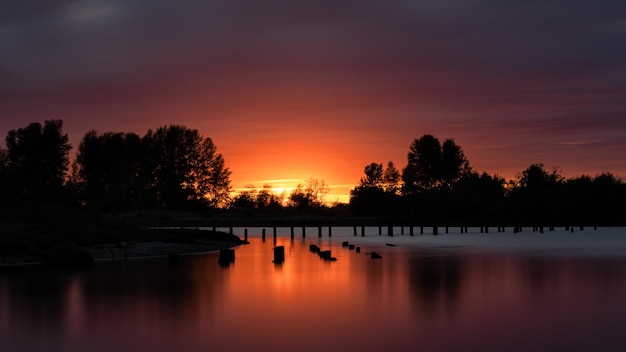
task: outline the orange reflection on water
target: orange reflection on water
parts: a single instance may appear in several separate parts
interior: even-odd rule
[[[427,350],[463,350],[471,346],[494,350],[565,349],[588,348],[610,349],[624,341],[620,329],[626,322],[626,262],[619,258],[575,258],[547,256],[465,254],[363,243],[363,252],[358,254],[339,245],[346,238],[294,240],[279,237],[277,243],[252,238],[251,244],[236,248],[236,261],[228,267],[219,267],[216,253],[181,258],[179,266],[169,266],[167,259],[145,260],[100,264],[84,271],[67,273],[27,271],[0,275],[0,343],[11,350],[118,351],[152,350],[156,351],[244,350],[268,351],[283,349],[307,351],[356,349],[361,350],[413,350],[417,347]],[[308,250],[311,243],[332,251],[338,261],[326,262]],[[280,265],[272,263],[274,245],[285,246],[285,262]],[[374,249],[384,255],[382,260],[372,260],[364,253]]]

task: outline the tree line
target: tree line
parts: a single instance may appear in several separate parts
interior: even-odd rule
[[[506,181],[503,177],[474,171],[460,146],[450,138],[441,143],[435,136],[427,134],[411,142],[407,156],[407,164],[400,175],[391,161],[384,169],[382,164],[372,163],[364,167],[364,176],[356,187],[351,191],[350,204],[359,215],[385,215],[391,217],[402,217],[425,223],[468,224],[490,224],[494,225],[517,224],[553,225],[558,224],[586,224],[623,225],[626,220],[626,203],[622,201],[626,196],[626,183],[608,171],[593,177],[586,175],[565,179],[559,169],[547,170],[542,163],[534,163],[518,174],[515,179]]]
[[[154,130],[148,130],[144,137],[133,133],[114,132],[98,133],[94,130],[87,132],[81,141],[74,162],[70,165],[69,153],[72,148],[67,135],[62,130],[63,124],[62,120],[50,120],[43,123],[32,123],[25,127],[9,131],[5,140],[7,149],[0,149],[0,184],[2,188],[2,204],[9,208],[22,207],[32,209],[51,202],[64,202],[101,212],[132,209],[152,208],[165,209],[191,209],[205,207],[220,207],[228,204],[230,195],[230,171],[225,165],[223,158],[210,138],[203,137],[197,130],[177,125],[162,126]]]
[[[74,160],[70,163],[71,146],[61,120],[47,120],[43,124],[35,123],[8,132],[5,141],[6,148],[0,148],[0,205],[6,209],[36,209],[43,204],[62,203],[99,212],[106,212],[138,209],[204,209],[227,208],[248,213],[264,209],[309,211],[328,207],[325,198],[331,188],[322,180],[311,178],[298,185],[290,194],[277,195],[268,185],[261,188],[251,186],[233,195],[230,179],[231,172],[211,139],[203,136],[197,130],[178,125],[171,125],[149,130],[142,136],[133,133],[88,131],[81,140]],[[533,164],[508,181],[499,176],[474,171],[462,148],[451,139],[441,141],[434,136],[428,134],[413,140],[408,149],[406,166],[399,171],[392,161],[385,164],[373,162],[364,167],[364,175],[351,191],[349,208],[355,215],[405,219],[425,223],[469,224],[475,222],[500,224],[547,223],[624,224],[626,186],[621,179],[610,173],[565,179],[558,169],[547,170],[542,163]]]

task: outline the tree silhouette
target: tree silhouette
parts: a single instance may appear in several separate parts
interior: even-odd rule
[[[385,170],[384,169],[383,178],[384,188],[386,192],[396,195],[400,189],[401,177],[399,172],[392,161],[389,161]]]
[[[5,139],[7,148],[8,169],[12,175],[18,197],[33,205],[46,200],[59,200],[62,195],[62,189],[69,164],[69,152],[72,148],[68,141],[68,136],[62,132],[63,123],[61,120],[49,120],[44,122],[43,126],[39,123],[32,123],[25,127],[9,131]]]
[[[413,141],[409,148],[407,159],[408,163],[403,172],[402,177],[405,186],[404,190],[406,194],[413,194],[425,190],[429,190],[450,187],[462,177],[463,173],[469,170],[469,163],[464,154],[462,149],[451,139],[446,140],[442,146],[438,139],[431,135],[427,134]]]
[[[365,175],[360,181],[361,185],[362,186],[377,187],[381,187],[384,180],[383,177],[383,168],[382,164],[375,163],[373,162],[365,167],[364,171]]]
[[[330,192],[330,187],[324,182],[326,181],[313,178],[309,178],[304,184],[298,184],[296,188],[291,193],[288,200],[288,205],[297,209],[318,208],[324,206],[326,195]]]
[[[399,186],[400,176],[392,161],[390,161],[384,171],[382,165],[374,162],[364,167],[364,172],[365,176],[361,178],[360,182],[350,193],[350,204],[360,215],[371,215],[384,213],[392,209],[391,205],[394,201]]]
[[[556,194],[563,179],[559,171],[555,168],[550,172],[546,171],[542,163],[537,163],[531,165],[526,169],[517,175],[517,186],[512,189],[510,196],[515,208],[515,212],[523,219],[536,223],[548,221],[554,214],[556,202]]]
[[[218,206],[226,203],[230,192],[230,171],[225,167],[222,155],[217,153],[214,145],[210,138],[204,139],[197,130],[177,125],[159,127],[156,131],[149,130],[143,139],[147,149],[146,163],[149,171],[147,177],[148,182],[147,187],[155,203],[161,208],[178,209],[188,207],[190,203]]]
[[[132,133],[117,133],[109,132],[99,135],[93,129],[85,135],[80,143],[75,165],[72,171],[70,182],[79,192],[80,199],[90,206],[94,206],[102,210],[125,209],[143,205],[144,191],[144,183],[142,177],[142,163],[145,153],[140,137]]]
[[[284,196],[275,194],[272,190],[271,185],[266,184],[260,189],[253,185],[247,185],[244,190],[239,192],[232,202],[232,206],[237,209],[255,209],[278,208],[282,207],[283,199]]]

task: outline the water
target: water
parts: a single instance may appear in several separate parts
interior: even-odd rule
[[[269,229],[266,243],[260,240],[260,231],[251,230],[251,244],[236,248],[236,262],[228,267],[219,267],[216,253],[182,257],[177,266],[171,267],[166,259],[148,259],[114,263],[101,261],[94,267],[75,272],[19,270],[0,274],[0,345],[3,351],[207,351],[270,351],[283,350],[316,351],[504,350],[509,351],[548,350],[623,350],[626,344],[623,328],[626,324],[626,261],[623,228],[584,232],[568,238],[566,233],[534,234],[453,234],[438,236],[352,237],[352,229],[333,229],[333,238],[317,238],[317,229],[310,228],[304,241],[298,231],[292,243],[288,229],[280,231],[276,244],[285,246],[285,262],[281,265],[272,264],[274,243]],[[312,243],[331,250],[337,262],[324,261],[308,250]],[[342,247],[343,240],[363,247],[360,254]],[[382,260],[371,260],[365,253],[374,250],[382,254]]]

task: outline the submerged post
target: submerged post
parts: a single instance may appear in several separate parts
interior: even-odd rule
[[[332,226],[330,226],[329,225],[328,230],[329,237],[332,237]]]
[[[320,226],[318,226],[318,237],[321,238],[322,236],[322,227]]]
[[[365,235],[365,226],[361,226],[361,236],[364,237]]]
[[[388,226],[388,228],[387,235],[393,237],[393,226]]]
[[[409,230],[409,232],[410,236],[414,236],[414,229],[413,225],[410,225]]]
[[[290,228],[290,234],[292,241],[294,238],[294,228],[292,225]]]
[[[248,228],[244,229],[244,239],[247,243],[248,239],[248,229],[246,229]]]
[[[382,236],[382,226],[378,226],[379,234],[379,236]]]
[[[266,230],[264,227],[262,230],[262,241],[265,241],[266,239]]]
[[[302,238],[304,239],[306,237],[306,233],[305,226],[302,226]]]
[[[357,228],[355,225],[353,228],[353,232],[354,236],[357,236]]]
[[[279,264],[283,263],[285,259],[285,255],[284,246],[276,246],[278,247],[274,247],[274,263]]]

